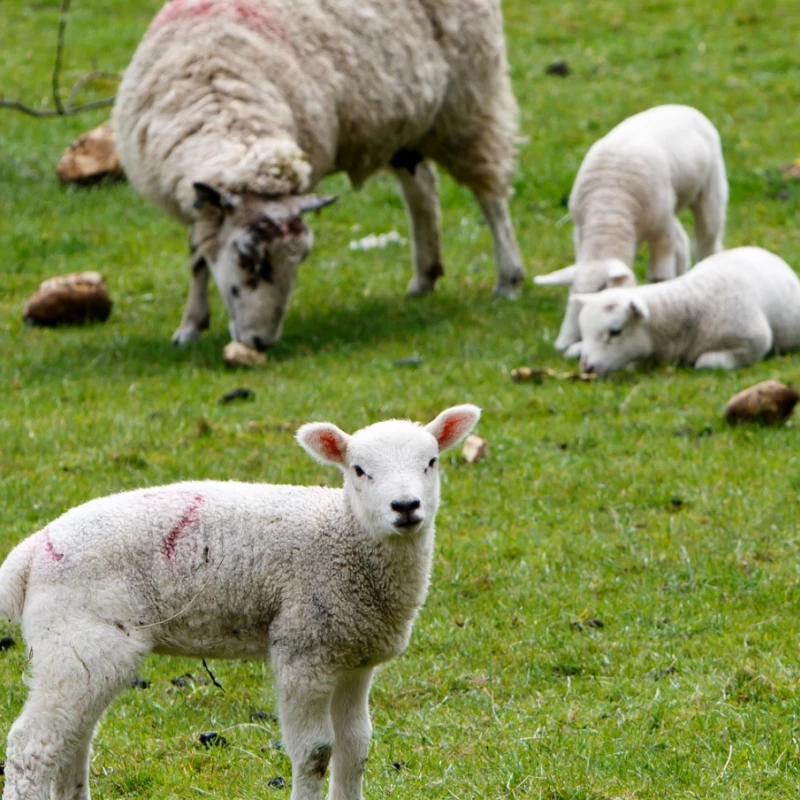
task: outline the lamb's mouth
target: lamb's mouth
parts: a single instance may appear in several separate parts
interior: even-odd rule
[[[419,516],[411,514],[406,514],[399,517],[393,524],[395,528],[402,529],[417,527],[423,522],[423,518]]]

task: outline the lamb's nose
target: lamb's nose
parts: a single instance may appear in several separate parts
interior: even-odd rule
[[[590,364],[586,365],[582,367],[582,372],[586,374],[594,374],[595,372],[595,366]]]
[[[421,504],[420,500],[416,498],[411,499],[395,500],[390,503],[392,510],[401,513],[409,513],[420,508]]]

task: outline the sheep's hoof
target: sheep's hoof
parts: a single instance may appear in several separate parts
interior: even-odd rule
[[[500,297],[511,300],[516,299],[519,294],[523,280],[521,272],[519,276],[509,280],[502,280],[497,283],[493,290],[494,297]]]
[[[435,286],[435,282],[425,279],[421,279],[415,275],[411,280],[407,286],[406,295],[412,297],[418,297],[430,294],[434,291]]]
[[[565,359],[579,359],[581,356],[581,347],[582,343],[580,341],[572,344],[564,350],[563,355]]]
[[[185,345],[199,338],[201,333],[201,332],[196,326],[180,326],[173,335],[171,340],[174,345],[179,346]]]

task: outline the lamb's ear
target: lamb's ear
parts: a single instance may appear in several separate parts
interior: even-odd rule
[[[341,467],[345,465],[345,457],[348,443],[351,437],[336,426],[330,423],[309,423],[304,425],[297,431],[296,438],[300,445],[313,457],[321,463],[334,464]]]
[[[300,195],[295,198],[301,213],[305,213],[318,210],[332,204],[338,200],[338,196],[330,195],[304,194],[306,195]]]
[[[457,444],[470,433],[480,418],[481,412],[480,408],[471,404],[463,404],[445,410],[426,426],[426,430],[432,434],[438,443],[440,452]]]
[[[214,208],[224,212],[229,212],[235,209],[237,202],[234,196],[213,187],[208,184],[200,182],[194,182],[193,186],[196,196],[193,206],[199,210],[206,208]]]
[[[630,308],[633,316],[645,320],[649,318],[649,310],[644,300],[640,297],[633,297],[630,301]]]
[[[579,310],[585,305],[590,303],[596,298],[596,294],[586,293],[574,293],[569,295],[568,304],[574,304]]]
[[[620,261],[615,263],[610,267],[609,272],[608,287],[619,287],[627,285],[635,285],[636,282],[634,273],[627,265]]]
[[[572,285],[578,272],[578,266],[574,264],[545,275],[534,276],[534,283],[538,285]]]

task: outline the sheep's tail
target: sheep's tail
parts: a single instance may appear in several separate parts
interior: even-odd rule
[[[28,578],[34,549],[36,545],[36,538],[32,536],[25,540],[12,550],[0,567],[0,618],[7,618],[16,622],[21,621]]]

